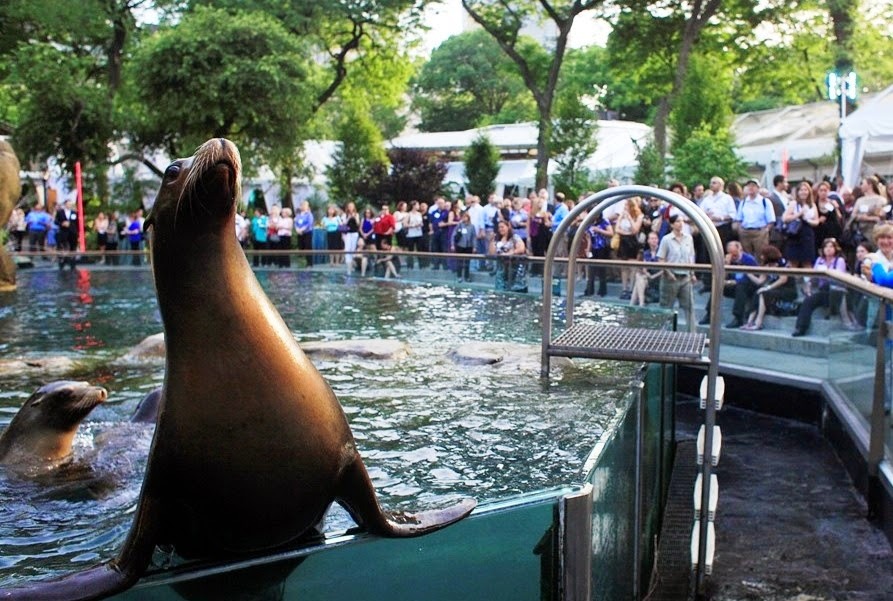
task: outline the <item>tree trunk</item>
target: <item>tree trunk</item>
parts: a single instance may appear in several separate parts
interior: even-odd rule
[[[844,74],[852,69],[853,64],[852,56],[853,15],[856,8],[856,0],[827,0],[828,11],[832,24],[835,41],[835,68],[840,74]]]
[[[716,12],[720,4],[720,0],[708,0],[707,4],[702,7],[701,0],[697,0],[694,4],[691,17],[686,20],[675,70],[673,83],[670,93],[661,99],[655,119],[654,129],[655,145],[662,159],[666,156],[667,146],[667,123],[675,99],[683,85],[690,57],[703,27]]]
[[[291,184],[293,176],[292,170],[289,166],[282,169],[281,180],[281,194],[280,203],[282,208],[291,208],[294,213],[293,198]]]
[[[535,186],[537,190],[548,187],[548,164],[550,156],[550,143],[552,131],[551,112],[551,108],[545,110],[541,108],[539,117],[537,144],[536,171]]]

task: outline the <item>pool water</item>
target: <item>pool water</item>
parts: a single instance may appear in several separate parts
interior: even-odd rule
[[[432,284],[409,284],[302,271],[260,271],[257,277],[299,341],[375,338],[396,339],[409,344],[410,356],[399,360],[340,359],[314,361],[342,403],[383,505],[390,508],[421,508],[442,504],[459,495],[473,496],[481,502],[579,481],[583,462],[618,409],[637,371],[635,365],[583,360],[545,382],[539,378],[539,364],[458,365],[448,357],[448,351],[467,342],[506,342],[539,345],[539,300],[529,296]],[[122,365],[114,360],[147,336],[162,330],[149,271],[81,270],[76,272],[36,271],[20,273],[18,292],[0,297],[0,358],[63,356],[85,361],[90,367],[66,379],[84,379],[108,387],[110,401],[94,410],[79,430],[72,467],[35,483],[0,471],[0,584],[70,572],[113,556],[126,534],[135,508],[153,428],[126,423],[138,400],[163,381],[163,365]],[[0,428],[4,427],[33,390],[50,379],[17,374],[0,378]],[[655,325],[662,317],[588,301],[574,314],[579,318],[629,325]],[[326,528],[345,528],[344,516],[335,515]]]

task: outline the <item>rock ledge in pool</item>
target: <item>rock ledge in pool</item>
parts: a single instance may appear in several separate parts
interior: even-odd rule
[[[349,340],[310,342],[301,342],[300,345],[303,351],[312,357],[336,358],[347,356],[354,356],[366,359],[391,360],[397,360],[407,358],[410,350],[408,344],[402,341],[385,339],[355,339]]]
[[[349,356],[355,356],[367,359],[389,360],[402,359],[409,355],[409,346],[404,342],[395,340],[379,339],[357,339],[351,340],[308,342],[300,342],[301,349],[310,356],[325,358],[335,358]],[[130,364],[152,363],[164,360],[165,351],[164,333],[159,333],[146,338],[116,361],[121,364]]]
[[[538,370],[541,364],[541,347],[537,345],[503,342],[467,342],[448,351],[447,356],[455,363],[461,365],[492,365],[496,367],[511,368],[521,370],[533,369]],[[572,359],[564,357],[552,357],[551,366],[559,368],[567,367],[573,365]]]
[[[8,359],[0,360],[0,377],[27,375],[31,377],[55,378],[72,373],[84,367],[83,363],[79,362],[67,357],[56,356],[54,357],[40,357]]]

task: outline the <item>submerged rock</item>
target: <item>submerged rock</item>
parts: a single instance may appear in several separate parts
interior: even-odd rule
[[[300,342],[301,349],[310,356],[319,356],[333,358],[348,356],[355,356],[367,359],[394,360],[406,358],[409,354],[409,345],[403,341],[383,339],[357,339],[353,340],[328,341],[320,342]]]
[[[21,358],[0,360],[0,377],[15,376],[39,376],[43,378],[54,378],[75,372],[85,367],[82,363],[67,357],[40,357],[36,358]]]
[[[402,341],[383,339],[356,339],[347,340],[312,342],[300,342],[301,349],[309,355],[327,358],[336,358],[348,356],[355,356],[367,359],[377,359],[384,360],[403,359],[409,355],[409,345]],[[132,365],[133,364],[152,363],[164,360],[166,351],[163,332],[146,338],[117,360],[116,363]]]
[[[537,345],[503,342],[467,342],[448,351],[447,356],[455,363],[461,365],[492,365],[496,367],[524,370],[530,369],[539,370],[541,363],[541,347]],[[565,357],[552,357],[551,362],[552,367],[561,368],[573,366],[572,360]]]

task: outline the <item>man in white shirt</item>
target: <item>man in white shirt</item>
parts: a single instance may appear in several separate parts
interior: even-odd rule
[[[466,212],[469,214],[471,223],[475,227],[476,236],[474,253],[480,255],[486,255],[488,250],[489,242],[486,236],[486,229],[484,208],[481,206],[479,196],[472,195],[467,198],[466,204],[467,204]],[[474,263],[474,270],[481,271],[484,267],[484,261],[477,259]]]
[[[660,305],[665,308],[672,308],[677,299],[680,307],[685,313],[688,326],[691,332],[696,332],[696,323],[694,317],[694,312],[692,282],[695,276],[688,270],[671,270],[664,270],[660,283]],[[666,263],[693,264],[695,260],[695,255],[692,237],[683,232],[683,221],[677,214],[669,217],[671,232],[662,238],[658,250],[658,257],[661,262]]]
[[[712,194],[704,196],[700,204],[701,208],[715,225],[725,248],[732,236],[732,222],[737,212],[733,198],[724,191],[724,182],[721,177],[714,176],[709,183]]]

